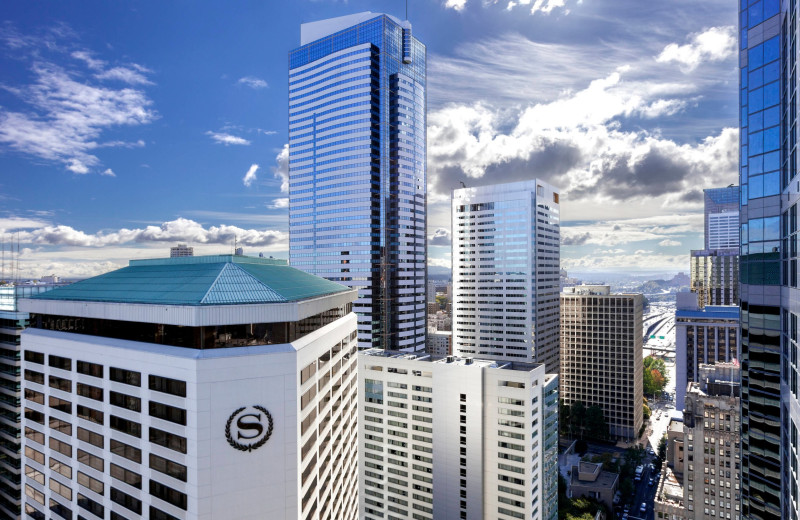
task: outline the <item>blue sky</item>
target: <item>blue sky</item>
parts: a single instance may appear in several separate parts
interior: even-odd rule
[[[287,139],[287,52],[299,44],[300,23],[369,10],[404,17],[405,1],[335,1],[218,2],[14,2],[5,7],[0,26],[0,232],[7,245],[20,240],[20,276],[90,276],[127,264],[127,259],[164,256],[176,242],[189,242],[199,254],[230,252],[234,235],[247,252],[286,257],[288,240],[285,146]],[[449,267],[449,192],[463,181],[469,186],[541,177],[562,189],[562,266],[572,271],[688,271],[688,250],[702,247],[702,189],[737,183],[737,131],[736,2],[683,0],[650,3],[637,0],[409,0],[409,18],[428,51],[428,106],[429,266]]]

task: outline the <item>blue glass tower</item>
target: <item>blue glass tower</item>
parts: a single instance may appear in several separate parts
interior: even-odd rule
[[[797,7],[795,1],[763,0],[740,0],[740,224],[741,228],[740,277],[742,379],[741,494],[742,515],[747,519],[797,519],[797,425],[800,414],[797,398],[797,316],[800,312],[800,294],[797,290],[797,241],[796,204],[798,197],[796,173],[796,60],[795,43]]]
[[[301,28],[301,46],[289,54],[289,103],[290,261],[293,267],[359,289],[359,297],[353,306],[359,317],[359,346],[413,351],[425,348],[426,230],[426,49],[411,33],[411,24],[387,15],[368,12],[305,24]]]

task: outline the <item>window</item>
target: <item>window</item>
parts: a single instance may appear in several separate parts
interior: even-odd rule
[[[182,481],[186,482],[187,478],[187,467],[159,456],[151,453],[150,456],[150,468]]]
[[[102,425],[104,424],[104,416],[103,412],[81,405],[77,405],[77,416],[80,418]]]
[[[110,390],[109,398],[110,396],[110,404],[123,408],[137,412],[141,412],[141,399],[137,397],[131,396]]]
[[[25,399],[39,404],[44,405],[44,394],[28,388],[26,388],[24,393],[25,395]]]
[[[44,434],[26,426],[25,429],[25,437],[30,440],[39,444],[44,445]]]
[[[49,366],[63,370],[67,371],[71,371],[71,359],[53,355],[49,355]]]
[[[49,398],[49,406],[54,409],[62,412],[66,414],[71,414],[71,404],[69,401],[55,397],[51,395]]]
[[[88,511],[96,516],[100,518],[104,518],[104,507],[100,504],[81,494],[78,494],[78,506]]]
[[[98,364],[82,361],[77,361],[77,372],[83,374],[88,375],[99,378],[103,378],[103,366]]]
[[[49,378],[49,386],[65,392],[71,392],[71,380],[50,375]]]
[[[25,418],[30,421],[36,422],[40,424],[44,425],[44,415],[43,413],[29,408],[25,408]]]
[[[45,478],[43,473],[30,466],[26,465],[25,468],[25,473],[28,478],[33,480],[44,486]]]
[[[44,494],[27,484],[26,483],[25,490],[25,494],[30,498],[43,505],[44,505]]]
[[[150,520],[178,520],[178,518],[168,514],[152,506],[151,505],[149,509],[150,513],[149,516]]]
[[[49,486],[51,490],[60,495],[68,500],[72,500],[72,490],[67,486],[51,478],[49,482]]]
[[[159,376],[151,375],[149,377],[149,389],[160,392],[175,395],[181,397],[186,397],[186,382]]]
[[[116,503],[140,515],[142,510],[141,504],[142,505],[141,501],[113,487],[111,489],[111,500]]]
[[[45,457],[43,453],[38,451],[34,449],[29,446],[25,446],[25,454],[26,458],[30,459],[44,466],[45,461]]]
[[[103,459],[99,457],[93,455],[80,449],[77,450],[78,458],[78,462],[86,465],[98,471],[103,472],[104,464]]]
[[[91,431],[80,427],[78,427],[77,431],[79,440],[90,443],[91,444],[102,449],[104,448],[104,439],[103,435]]]
[[[175,506],[184,510],[187,510],[187,495],[151,479],[150,481],[150,494]]]
[[[110,465],[110,472],[112,477],[138,489],[141,489],[142,483],[141,475],[112,463]]]
[[[72,452],[71,445],[65,442],[63,442],[52,437],[49,437],[49,445],[50,449],[54,450],[68,457],[72,457]]]
[[[24,373],[25,380],[42,385],[44,385],[44,375],[43,373],[26,369]]]
[[[70,423],[53,417],[51,417],[49,421],[50,427],[52,430],[57,431],[66,435],[71,436],[72,432],[72,427]]]
[[[82,383],[77,383],[77,391],[78,395],[99,401],[103,401],[103,389],[98,387],[93,386]]]
[[[311,362],[311,363],[301,370],[300,375],[300,383],[303,384],[312,376],[316,373],[317,368],[316,365],[316,361]]]
[[[77,477],[79,485],[91,490],[100,495],[104,495],[104,483],[82,472],[78,472]]]
[[[136,422],[111,415],[110,418],[110,425],[112,429],[137,437],[141,437],[141,425]]]
[[[141,451],[140,449],[121,442],[111,438],[110,443],[110,448],[112,453],[120,456],[137,463],[141,463]]]
[[[149,428],[149,441],[175,451],[186,454],[187,452],[187,447],[186,438],[173,434],[154,428]]]
[[[58,460],[50,457],[49,462],[49,466],[51,470],[55,472],[60,474],[68,479],[72,479],[72,469],[69,465]]]
[[[24,358],[27,362],[39,364],[44,365],[44,355],[43,353],[27,350],[26,350],[24,354]]]
[[[109,378],[113,381],[138,387],[141,386],[141,373],[133,371],[112,367],[110,369]]]
[[[176,423],[182,425],[186,426],[186,410],[161,403],[150,401],[149,404],[149,415],[161,419]]]

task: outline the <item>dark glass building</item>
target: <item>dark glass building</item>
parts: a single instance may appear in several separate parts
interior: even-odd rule
[[[797,8],[795,1],[761,0],[740,0],[740,220],[741,231],[740,272],[742,394],[742,473],[741,490],[742,513],[745,518],[769,520],[797,518],[797,423],[800,418],[797,397],[797,315],[800,311],[800,295],[796,288],[796,217],[797,188],[796,169],[796,57],[795,43]]]
[[[388,15],[365,12],[301,25],[301,46],[289,53],[289,106],[290,260],[292,267],[359,289],[354,311],[358,314],[359,346],[412,351],[425,349],[426,317],[426,47],[411,35],[411,24]]]

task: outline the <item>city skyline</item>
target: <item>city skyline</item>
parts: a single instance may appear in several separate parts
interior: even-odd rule
[[[246,253],[288,257],[288,194],[282,190],[288,113],[286,74],[289,50],[297,46],[300,23],[369,10],[404,17],[404,2],[350,2],[346,4],[317,2],[282,3],[238,11],[207,5],[187,13],[175,8],[58,5],[43,13],[22,4],[11,7],[2,26],[0,58],[6,72],[0,94],[0,163],[2,167],[0,225],[8,246],[19,230],[22,277],[93,275],[118,267],[130,258],[167,256],[167,248],[186,241],[201,254],[231,251],[234,234]],[[409,18],[428,49],[429,266],[449,266],[449,193],[463,181],[470,187],[540,177],[562,189],[562,266],[571,271],[614,270],[688,271],[688,250],[702,247],[702,189],[736,183],[736,13],[726,2],[676,2],[667,7],[623,3],[560,1],[485,4],[450,0],[409,4]]]

